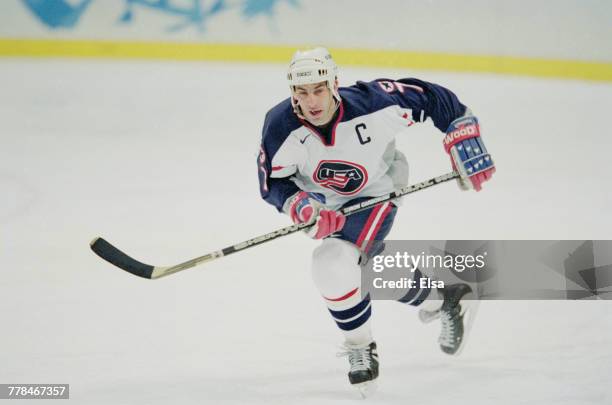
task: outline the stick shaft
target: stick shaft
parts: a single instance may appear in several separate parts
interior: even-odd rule
[[[175,266],[170,267],[163,275],[171,274],[186,269],[193,267],[201,263],[206,262],[257,246],[281,237],[309,228],[313,224],[294,224],[260,236],[256,237],[223,249],[185,262]],[[458,173],[454,171],[417,184],[407,186],[383,196],[366,200],[360,203],[343,208],[341,211],[344,215],[351,215],[366,210],[379,204],[387,202],[429,187],[449,181],[459,177]]]

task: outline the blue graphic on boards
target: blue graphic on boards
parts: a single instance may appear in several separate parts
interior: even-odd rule
[[[274,10],[277,3],[279,3],[279,0],[244,0],[242,6],[241,12],[243,16],[250,18],[260,15],[266,15],[270,17],[274,16]],[[295,7],[299,6],[299,0],[286,0],[287,3]]]
[[[176,32],[192,26],[197,28],[199,32],[204,32],[206,22],[223,12],[234,9],[239,11],[242,16],[248,19],[260,16],[266,16],[274,19],[276,6],[283,2],[295,7],[299,6],[299,0],[214,0],[210,1],[200,0],[185,1],[159,0],[124,0],[124,10],[118,18],[119,22],[125,24],[138,24],[138,11],[144,9],[153,10],[166,15],[174,21],[165,29],[169,32]],[[64,29],[75,28],[83,14],[93,0],[70,1],[66,0],[22,0],[23,4],[44,24],[51,29]]]
[[[79,3],[72,5],[68,2],[64,0],[22,0],[25,5],[30,9],[39,20],[52,29],[63,28],[72,28],[77,24],[83,13],[90,4],[92,0],[83,0]]]
[[[126,9],[120,19],[121,22],[128,23],[135,21],[135,9],[139,7],[144,7],[157,10],[163,13],[179,17],[179,22],[168,27],[167,30],[171,32],[178,31],[192,25],[203,31],[206,20],[218,14],[227,9],[226,0],[216,0],[206,7],[203,1],[197,0],[193,0],[191,6],[181,7],[168,0],[125,0],[126,5]]]

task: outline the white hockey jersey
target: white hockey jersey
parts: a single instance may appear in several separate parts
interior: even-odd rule
[[[368,83],[358,81],[354,86],[338,89],[342,100],[332,126],[331,133],[326,137],[314,126],[296,116],[288,99],[271,109],[266,116],[258,162],[261,197],[281,211],[287,199],[300,190],[312,193],[330,209],[338,209],[356,198],[381,196],[407,184],[408,165],[404,156],[395,146],[396,135],[416,123],[431,118],[438,129],[445,132],[451,122],[465,113],[466,108],[451,91],[437,85],[414,79],[395,80],[379,79]]]

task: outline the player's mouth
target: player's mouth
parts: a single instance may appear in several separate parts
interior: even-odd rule
[[[310,115],[314,118],[318,118],[322,115],[323,111],[324,110],[309,110]]]

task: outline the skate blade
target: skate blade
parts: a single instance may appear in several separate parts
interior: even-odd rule
[[[473,293],[467,293],[461,301],[461,308],[462,306],[461,314],[463,317],[463,323],[464,331],[463,338],[461,344],[459,348],[452,356],[457,356],[461,354],[467,344],[468,339],[469,341],[470,332],[477,314],[480,303]]]
[[[419,318],[422,323],[427,324],[432,322],[440,318],[440,310],[432,311],[428,311],[421,309],[418,313]]]
[[[356,384],[352,385],[358,390],[363,400],[373,395],[377,390],[378,386],[377,382],[374,379],[373,381],[369,381],[361,383]]]

